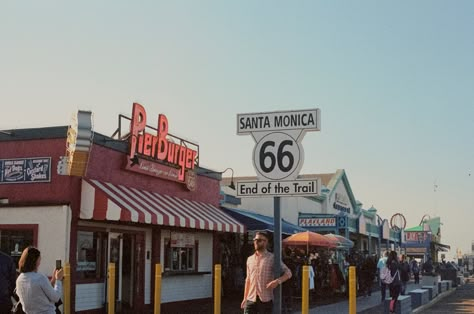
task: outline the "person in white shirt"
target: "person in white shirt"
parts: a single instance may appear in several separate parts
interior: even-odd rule
[[[380,273],[382,268],[386,266],[386,262],[388,258],[388,251],[386,251],[382,257],[379,260],[377,264],[377,267],[379,276],[381,291],[381,302],[384,302],[386,295],[386,291],[387,285],[380,280]]]
[[[16,284],[16,291],[22,305],[23,311],[27,314],[55,314],[56,310],[55,303],[60,300],[62,292],[63,269],[55,270],[51,283],[44,274],[38,273],[38,269],[41,261],[40,251],[33,247],[27,247],[22,254],[19,263],[20,274],[17,279]]]

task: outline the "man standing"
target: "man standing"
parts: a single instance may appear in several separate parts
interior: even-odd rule
[[[274,255],[267,251],[268,238],[266,234],[262,232],[257,232],[253,240],[255,253],[247,258],[247,274],[245,282],[244,297],[241,306],[245,314],[271,314],[273,309],[273,289],[287,280],[292,276],[291,272],[285,264],[281,263],[281,268],[284,273],[281,277],[274,279]]]
[[[401,262],[400,267],[401,265],[400,275],[402,284],[401,289],[401,295],[406,295],[406,290],[407,284],[410,278],[410,267],[407,261],[406,262],[406,257],[405,255],[401,255]]]
[[[412,259],[411,268],[411,272],[413,273],[415,284],[419,284],[419,274],[420,270],[419,269],[418,263],[413,257]]]
[[[14,263],[10,256],[0,252],[0,314],[9,314],[11,310],[13,305],[11,299],[16,283],[16,268]]]
[[[380,279],[380,273],[382,269],[382,268],[386,266],[386,262],[388,257],[388,252],[386,251],[382,257],[379,260],[377,264],[377,267],[378,271],[381,290],[381,302],[385,302],[384,301],[386,297],[386,289],[387,285],[381,280]]]

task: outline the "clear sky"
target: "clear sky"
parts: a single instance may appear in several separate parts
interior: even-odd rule
[[[130,116],[132,102],[137,101],[145,106],[151,120],[161,113],[168,115],[171,132],[197,141],[200,145],[201,165],[217,170],[233,167],[236,176],[255,175],[251,160],[254,143],[251,136],[236,136],[236,113],[297,109],[321,108],[322,132],[307,134],[304,140],[305,160],[301,173],[328,173],[340,168],[346,169],[355,197],[368,209],[372,204],[385,219],[398,212],[406,216],[409,227],[417,225],[424,214],[441,215],[443,242],[467,252],[474,237],[474,103],[474,1],[151,1],[3,1],[0,10],[0,129],[61,125],[67,125],[76,109],[93,110],[96,131],[110,136],[115,129],[119,112]]]

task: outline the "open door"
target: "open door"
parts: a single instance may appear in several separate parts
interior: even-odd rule
[[[115,288],[116,302],[115,308],[117,313],[140,313],[144,306],[144,277],[145,257],[144,253],[145,247],[145,237],[144,233],[111,233],[109,235],[109,249],[108,262],[115,263],[116,269],[116,286]]]
[[[135,279],[134,292],[134,308],[140,312],[144,307],[144,293],[145,271],[145,233],[137,233],[135,236],[135,242],[134,251],[135,255],[134,262],[134,275]]]
[[[115,307],[116,311],[120,311],[121,307],[122,293],[122,268],[123,246],[123,237],[121,233],[109,233],[109,246],[108,263],[115,263],[115,295],[116,303]]]

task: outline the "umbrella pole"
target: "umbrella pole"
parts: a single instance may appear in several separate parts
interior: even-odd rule
[[[307,246],[307,256],[308,266],[309,264],[309,237],[308,235]],[[308,233],[310,232],[308,231],[307,231]]]

